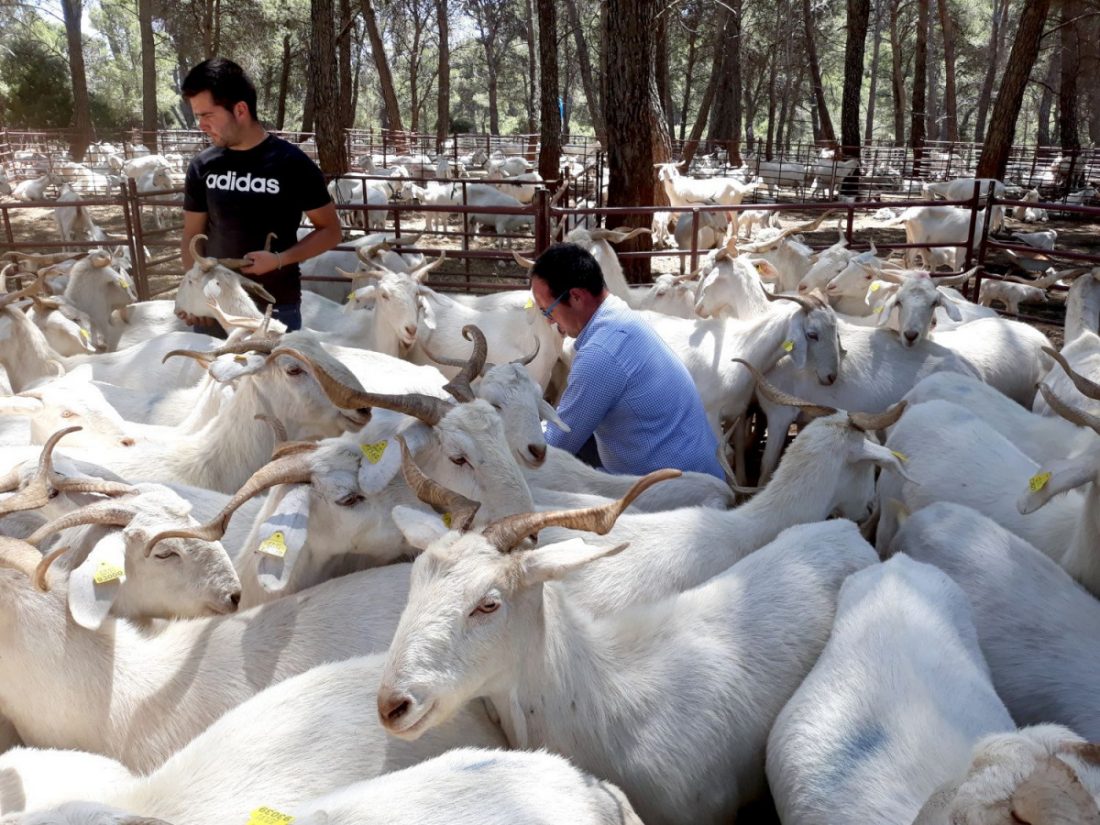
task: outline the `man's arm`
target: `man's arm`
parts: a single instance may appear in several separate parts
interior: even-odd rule
[[[567,432],[548,422],[545,433],[547,443],[575,455],[584,445],[621,395],[625,386],[623,372],[615,360],[597,346],[591,346],[576,356],[570,373],[567,387],[558,406],[559,417],[572,429]]]
[[[342,233],[335,205],[331,202],[305,213],[315,228],[292,247],[280,253],[272,253],[260,251],[248,253],[244,256],[253,262],[250,266],[240,269],[242,273],[254,276],[266,274],[284,266],[303,261],[316,256],[338,245],[342,239]]]

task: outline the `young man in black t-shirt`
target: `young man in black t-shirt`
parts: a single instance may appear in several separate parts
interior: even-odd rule
[[[213,257],[244,257],[252,262],[240,272],[259,281],[276,298],[272,314],[292,330],[301,327],[299,262],[315,256],[337,245],[342,238],[338,217],[319,168],[298,147],[267,133],[256,117],[256,90],[239,65],[225,58],[212,58],[192,68],[182,84],[182,94],[188,99],[201,128],[214,144],[192,159],[186,177],[181,255],[185,272],[193,263],[189,249],[191,239],[200,232],[209,236],[204,254]],[[304,211],[316,229],[300,241],[295,237]],[[268,232],[277,233],[270,252],[263,251]],[[194,325],[199,320],[180,312],[180,318]]]

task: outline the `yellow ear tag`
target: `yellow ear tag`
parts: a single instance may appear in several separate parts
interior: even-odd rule
[[[792,352],[795,347],[795,343],[791,340],[787,340],[783,342],[782,347],[784,351],[789,353]]]
[[[1031,492],[1039,492],[1046,486],[1052,476],[1051,472],[1040,472],[1029,479],[1029,488]]]
[[[242,364],[247,364],[248,362],[247,357],[241,354],[235,355],[233,360],[237,363]]]
[[[530,309],[534,308],[535,304],[532,298],[529,297],[524,305],[524,309]]]
[[[127,279],[121,278],[116,279],[116,284],[122,289],[129,289],[130,285]]]
[[[276,531],[259,545],[256,551],[278,558],[284,558],[287,552],[287,547],[285,537],[282,531]]]
[[[870,287],[870,292],[875,292],[879,291],[882,287],[881,282],[873,281]]]
[[[382,458],[388,444],[388,441],[383,440],[372,444],[364,444],[360,445],[360,449],[370,464],[377,464]]]
[[[356,297],[355,291],[354,290],[349,293],[349,294],[346,300],[347,303],[350,303],[354,301]]]
[[[90,341],[90,333],[85,328],[81,327],[79,329],[79,334],[82,339],[86,341]]]
[[[289,815],[283,814],[270,808],[265,807],[261,807],[251,811],[248,821],[245,825],[288,825],[293,822],[294,817]]]
[[[903,463],[907,463],[909,459],[906,455],[900,452],[895,450],[891,450],[892,455],[894,455],[897,459]]]
[[[94,584],[103,584],[118,580],[121,583],[125,578],[125,572],[123,568],[106,561],[100,561],[96,568],[93,578]]]
[[[883,312],[884,306],[885,305],[879,305],[874,308],[873,311],[874,314],[879,314]]]
[[[444,512],[441,517],[444,524],[449,530],[452,526],[452,514],[449,512]]]

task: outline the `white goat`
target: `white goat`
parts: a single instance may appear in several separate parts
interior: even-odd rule
[[[817,663],[778,717],[768,739],[766,773],[783,825],[839,825],[843,823],[910,823],[926,801],[943,783],[966,772],[974,745],[985,735],[1015,730],[1014,722],[993,688],[964,592],[942,571],[898,553],[887,562],[855,573],[841,587],[831,636]]]
[[[409,740],[446,721],[465,701],[484,695],[494,703],[511,746],[528,749],[542,746],[572,759],[581,768],[613,781],[624,790],[645,822],[656,823],[715,821],[728,817],[763,790],[763,747],[770,724],[823,647],[841,581],[876,559],[853,525],[841,522],[794,528],[703,586],[670,599],[595,619],[572,607],[558,581],[592,561],[623,548],[591,546],[579,539],[533,549],[512,550],[530,534],[553,524],[605,529],[627,500],[587,511],[517,515],[494,523],[480,533],[445,532],[433,518],[419,521],[425,538],[435,539],[417,560],[408,604],[390,649],[378,694],[378,713],[388,731]],[[636,744],[628,753],[609,745],[625,735]],[[619,689],[624,674],[648,673],[647,680],[630,679],[630,690]],[[708,653],[700,656],[695,644],[702,634],[708,639]]]
[[[1012,234],[1013,239],[1035,248],[1050,251],[1054,250],[1057,240],[1058,234],[1055,229],[1025,233],[1018,232]]]
[[[137,188],[139,193],[147,193],[165,192],[173,188],[173,182],[168,167],[164,166],[157,166],[142,173],[137,180]],[[163,228],[165,206],[152,205],[155,224],[159,228]],[[140,160],[147,160],[146,157]]]
[[[965,245],[970,235],[971,210],[959,207],[945,206],[911,207],[896,218],[883,224],[885,226],[904,224],[907,244],[925,244],[932,248],[909,248],[905,250],[906,266],[912,268],[916,257],[920,257],[924,269],[934,269],[941,265],[960,270],[965,258]],[[978,215],[978,225],[982,223],[982,216]]]
[[[991,307],[995,301],[1004,306],[1006,311],[1014,315],[1019,315],[1019,304],[1023,302],[1037,304],[1046,303],[1047,297],[1045,290],[1037,286],[1003,280],[986,279],[982,281],[979,302],[982,306]]]
[[[1049,218],[1046,210],[1038,207],[1022,206],[1016,206],[1014,209],[1014,217],[1018,220],[1030,223],[1047,222]],[[1041,199],[1038,189],[1031,189],[1020,199],[1026,203],[1039,203]]]
[[[64,182],[63,178],[50,172],[36,179],[23,181],[16,185],[11,194],[17,200],[25,202],[37,202],[44,201],[46,189],[51,185],[61,186]]]
[[[914,513],[902,527],[892,545],[892,550],[939,567],[966,591],[973,613],[974,622],[997,692],[1018,724],[1055,723],[1065,725],[1091,741],[1100,740],[1100,699],[1093,687],[1100,678],[1100,658],[1097,654],[1097,640],[1100,636],[1100,603],[1074,582],[1058,565],[1011,532],[967,507],[940,501]]]
[[[54,208],[53,213],[59,229],[60,239],[64,242],[76,240],[84,240],[91,237],[95,224],[86,207],[82,206],[63,207],[59,206]],[[76,193],[69,184],[65,183],[60,188],[57,202],[61,203],[81,200],[82,196]]]

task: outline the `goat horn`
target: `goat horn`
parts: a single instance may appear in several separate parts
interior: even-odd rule
[[[261,414],[254,415],[254,420],[263,421],[271,428],[275,437],[277,445],[288,441],[288,434],[285,425],[275,415]]]
[[[134,517],[134,511],[114,501],[106,501],[91,504],[66,514],[40,527],[25,540],[32,545],[38,545],[43,539],[52,534],[72,527],[90,524],[116,526],[126,526]]]
[[[48,592],[47,574],[50,568],[55,561],[70,550],[70,546],[66,545],[55,549],[40,559],[30,576],[36,589],[42,592]]]
[[[198,253],[197,246],[199,240],[205,241],[208,240],[208,236],[204,234],[200,233],[193,236],[189,244],[189,251],[194,261],[199,263],[200,268],[206,271],[213,267],[216,262],[214,258],[208,258]]]
[[[217,258],[216,260],[218,264],[228,269],[237,270],[252,263],[248,258]]]
[[[365,265],[374,265],[374,262],[370,260],[376,251],[380,249],[389,249],[390,245],[388,240],[384,240],[380,242],[356,248],[356,257]]]
[[[812,311],[818,307],[817,303],[809,298],[804,297],[796,294],[776,294],[770,293],[765,290],[765,296],[768,301],[788,300],[796,303],[806,312]]]
[[[256,471],[209,522],[194,528],[174,529],[160,532],[149,539],[144,548],[144,555],[148,557],[157,543],[167,538],[192,538],[210,542],[217,541],[223,537],[233,514],[242,505],[261,492],[280,484],[309,483],[312,477],[312,472],[307,451],[299,450],[274,459]]]
[[[265,238],[264,247],[264,252],[270,252],[272,247],[273,242],[277,239],[277,234],[274,232],[269,232]]]
[[[255,293],[259,297],[270,304],[275,304],[276,300],[267,289],[257,282],[242,276],[241,283],[244,288]]]
[[[36,567],[42,558],[40,553],[31,545],[24,541],[0,535],[0,564],[23,573],[33,579]]]
[[[852,412],[848,414],[850,424],[856,429],[864,432],[881,430],[891,426],[899,420],[907,406],[908,402],[903,400],[881,413],[874,414],[861,412]]]
[[[834,414],[838,411],[831,407],[816,404],[796,397],[783,391],[766,381],[763,375],[755,366],[740,358],[734,358],[733,361],[740,363],[748,369],[755,380],[758,393],[773,403],[800,408],[809,416],[822,416]]]
[[[60,439],[73,432],[80,431],[82,427],[77,426],[60,430],[52,434],[43,447],[35,474],[23,490],[0,502],[0,516],[19,511],[38,509],[48,502],[51,490],[50,477],[53,473],[52,460],[53,451]],[[18,470],[12,472],[18,485]],[[8,483],[10,479],[5,479],[4,486]]]
[[[439,256],[433,261],[424,265],[410,273],[411,277],[418,281],[422,281],[426,275],[440,266],[444,261],[446,257],[446,251],[441,251]]]
[[[519,514],[504,517],[493,522],[482,531],[485,539],[500,552],[509,553],[525,538],[547,527],[557,526],[597,533],[603,535],[611,530],[620,514],[643,492],[656,483],[681,476],[682,471],[674,469],[663,469],[652,472],[638,480],[621,499],[607,504],[578,509]]]
[[[1062,354],[1051,348],[1045,346],[1041,349],[1060,365],[1077,389],[1088,398],[1096,400],[1100,398],[1100,385],[1074,371]]]
[[[43,286],[43,278],[39,277],[33,282],[27,286],[19,290],[5,294],[0,295],[0,309],[12,304],[16,301],[26,297],[31,296],[40,291]]]
[[[1038,389],[1048,404],[1059,416],[1076,425],[1088,427],[1100,434],[1100,418],[1073,407],[1064,401],[1048,386],[1044,383],[1039,383]]]
[[[285,355],[300,361],[309,367],[313,376],[332,403],[340,409],[359,409],[367,407],[378,407],[392,410],[412,416],[431,426],[436,425],[451,408],[451,404],[436,397],[421,394],[389,395],[372,393],[348,387],[332,376],[309,356],[289,347],[278,347],[271,353],[270,358]]]
[[[533,351],[528,355],[512,361],[511,363],[523,366],[527,366],[531,364],[539,354],[541,344],[539,339],[536,336],[535,341],[535,345]]]
[[[162,358],[162,363],[166,362],[168,358],[175,356],[185,356],[208,363],[223,355],[230,354],[240,354],[252,352],[265,355],[269,355],[276,346],[278,342],[274,340],[249,338],[228,343],[214,350],[208,351],[182,350],[172,350]]]
[[[487,356],[487,344],[484,334],[476,325],[465,325],[462,330],[462,334],[465,339],[473,342],[473,351],[468,361],[463,364],[459,372],[443,389],[447,391],[458,400],[466,402],[474,400],[475,395],[471,386],[472,381],[483,373]]]
[[[395,438],[400,444],[402,459],[402,473],[406,482],[420,500],[428,504],[441,513],[450,513],[451,517],[450,527],[461,532],[467,532],[481,506],[480,502],[471,500],[435,481],[424,474],[413,459],[403,436],[399,435]]]
[[[95,478],[63,478],[53,481],[54,488],[62,492],[85,493],[97,493],[114,497],[129,494],[135,492],[134,488],[128,484]]]
[[[512,252],[512,256],[520,266],[526,269],[532,269],[535,265],[536,261],[533,259],[524,257],[514,250]]]
[[[633,228],[625,226],[621,226],[614,230],[605,230],[605,232],[609,231],[624,236],[617,239],[609,237],[608,239],[615,243],[621,243],[639,236],[643,234],[652,234],[652,228],[640,227]]]
[[[781,241],[790,236],[802,232],[811,232],[817,230],[826,218],[834,214],[836,210],[830,210],[823,213],[819,218],[800,225],[796,225],[783,230],[775,237],[767,241],[747,246],[741,251],[752,252],[760,252],[769,251],[777,247]]]

